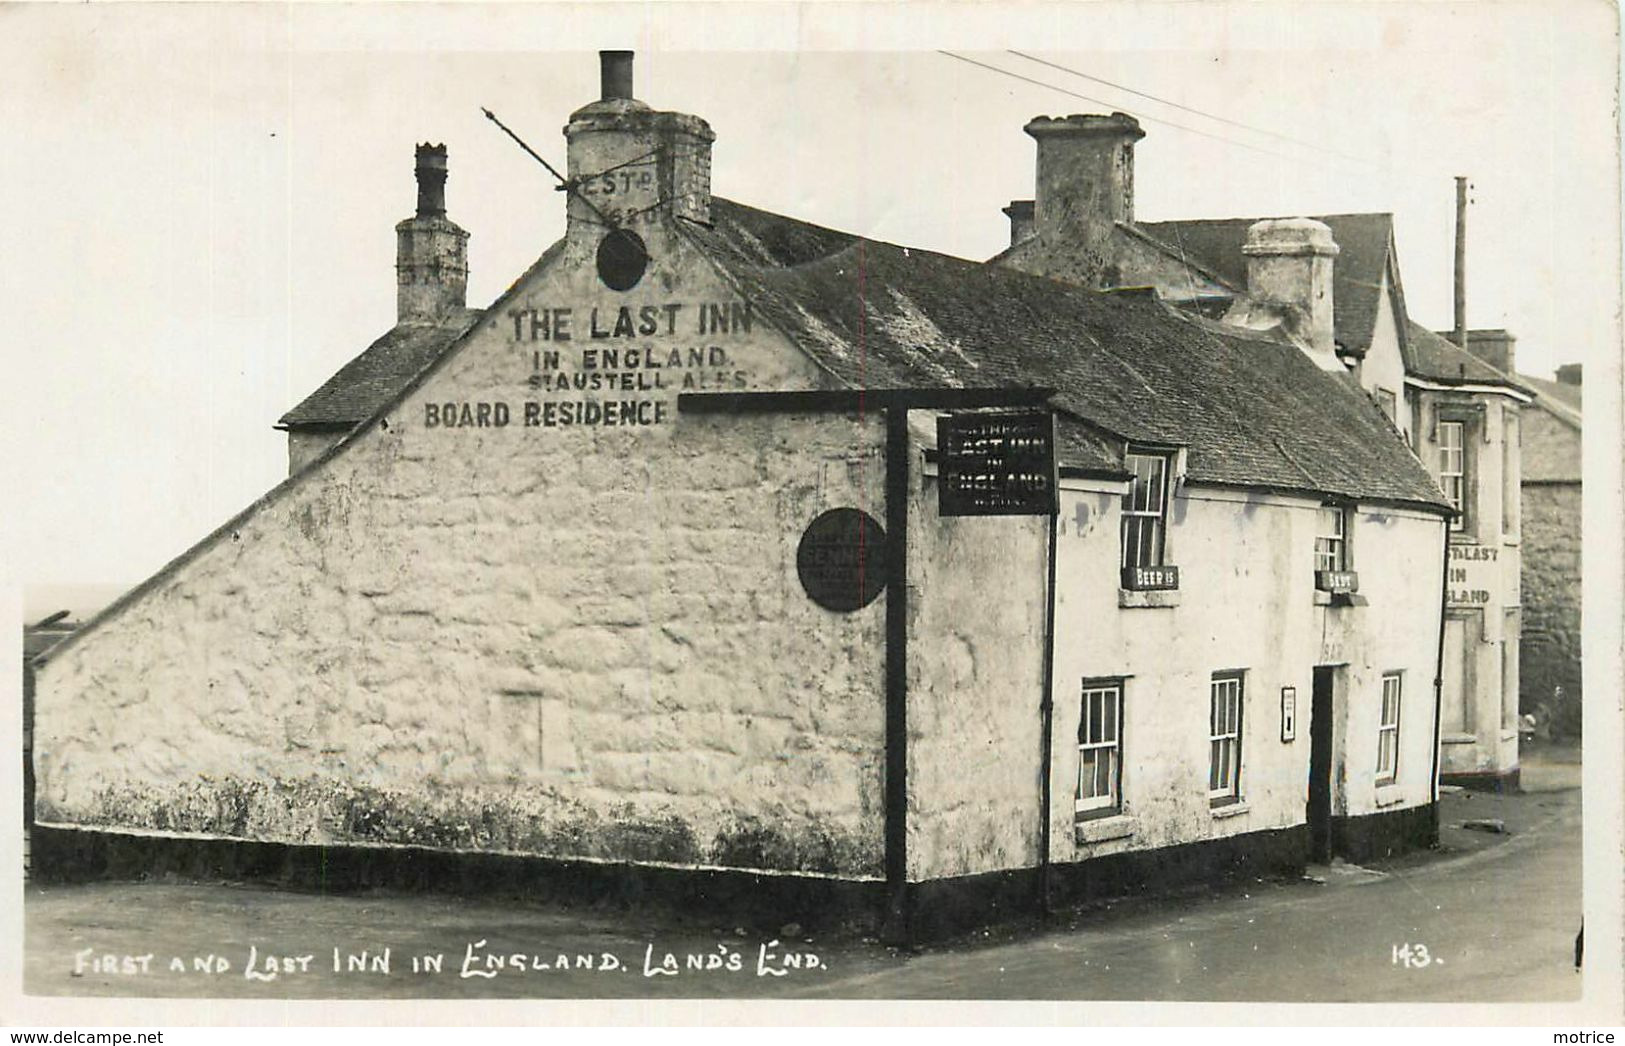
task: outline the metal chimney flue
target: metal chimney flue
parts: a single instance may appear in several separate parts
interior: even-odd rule
[[[600,50],[601,70],[601,97],[604,101],[633,98],[633,62],[634,52],[627,50]]]

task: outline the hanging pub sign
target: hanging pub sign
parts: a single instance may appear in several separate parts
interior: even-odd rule
[[[938,510],[940,516],[1053,515],[1059,511],[1054,414],[1047,411],[951,414],[938,418]]]
[[[809,597],[820,606],[836,612],[851,612],[870,605],[886,585],[886,535],[878,521],[860,509],[839,507],[822,513],[807,526],[798,545],[796,562],[799,578]]]

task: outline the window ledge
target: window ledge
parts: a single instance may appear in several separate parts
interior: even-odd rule
[[[1446,744],[1472,744],[1477,743],[1478,738],[1476,734],[1455,732],[1457,733],[1444,733],[1441,738],[1441,743]]]
[[[1404,802],[1404,789],[1394,783],[1378,785],[1375,795],[1375,805],[1379,808],[1389,807]]]
[[[1119,588],[1119,608],[1168,608],[1180,606],[1181,601],[1181,590],[1148,590],[1140,591]]]
[[[1225,819],[1248,813],[1250,808],[1244,799],[1228,802],[1224,802],[1212,807],[1210,812],[1213,819]]]
[[[1114,815],[1077,822],[1075,826],[1075,842],[1080,845],[1089,844],[1130,837],[1137,831],[1137,818],[1125,815]]]

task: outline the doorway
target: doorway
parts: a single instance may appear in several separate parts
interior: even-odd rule
[[[1309,860],[1314,863],[1328,863],[1331,856],[1331,814],[1334,712],[1334,666],[1316,666],[1313,671],[1310,729],[1310,760],[1306,817],[1310,835]]]
[[[1442,699],[1441,721],[1443,733],[1458,740],[1470,740],[1476,731],[1478,717],[1475,702],[1477,687],[1477,664],[1476,651],[1482,639],[1483,617],[1480,610],[1461,611],[1452,609],[1446,613],[1442,671]]]

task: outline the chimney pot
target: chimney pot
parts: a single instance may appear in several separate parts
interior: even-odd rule
[[[423,143],[416,147],[417,210],[415,216],[397,224],[397,323],[441,323],[456,316],[465,305],[467,273],[467,233],[446,217],[444,187],[448,171],[446,145]]]
[[[632,97],[632,51],[601,51],[602,97],[576,110],[565,127],[567,176],[573,184],[606,171],[626,170],[627,176],[638,175],[637,182],[610,202],[642,226],[654,224],[664,215],[710,224],[711,146],[715,136],[704,119],[689,114],[657,111]],[[595,214],[579,194],[571,193],[566,206],[566,234],[569,241],[598,243],[603,234],[602,214]]]
[[[601,68],[601,97],[604,101],[633,98],[633,64],[634,52],[627,50],[604,50],[600,52]]]
[[[416,165],[415,170],[418,192],[417,217],[444,217],[446,212],[444,188],[448,173],[447,151],[444,144],[421,143],[416,148]]]
[[[1035,206],[1035,200],[1014,200],[1001,211],[1010,219],[1010,242],[1012,247],[1033,235]]]

